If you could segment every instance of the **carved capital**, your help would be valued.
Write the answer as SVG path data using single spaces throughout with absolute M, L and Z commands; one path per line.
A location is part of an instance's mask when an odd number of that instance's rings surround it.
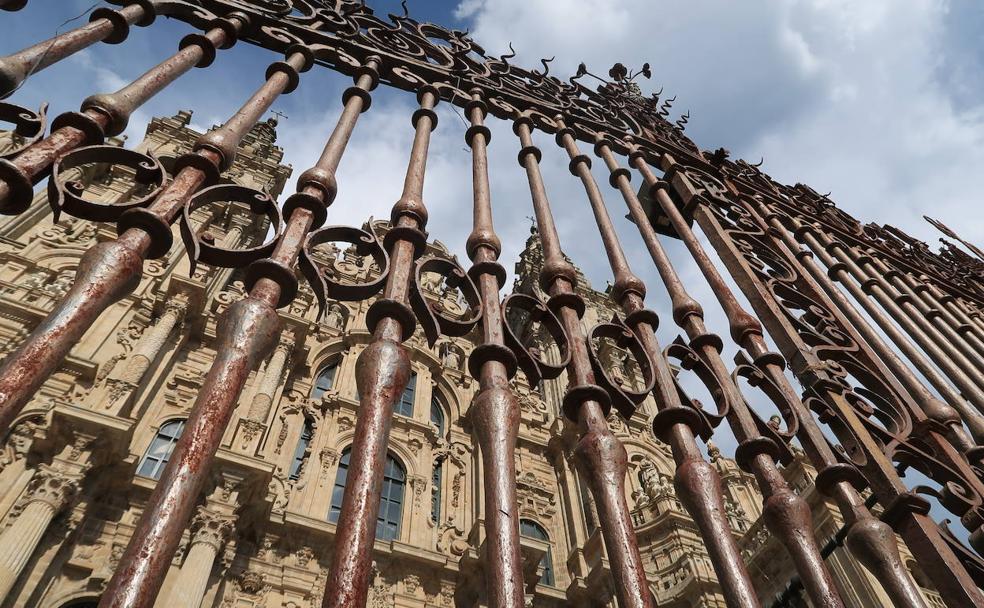
M 191 544 L 205 543 L 212 546 L 218 553 L 228 540 L 234 528 L 234 517 L 223 515 L 203 508 L 199 510 L 193 519 L 190 527 L 191 533 Z
M 37 470 L 25 490 L 22 500 L 23 507 L 35 502 L 40 502 L 50 505 L 55 512 L 62 510 L 76 494 L 79 488 L 80 475 L 65 472 L 46 465 L 41 465 Z
M 189 305 L 188 298 L 181 296 L 177 297 L 169 298 L 164 302 L 164 314 L 172 314 L 177 319 L 181 319 L 187 312 Z

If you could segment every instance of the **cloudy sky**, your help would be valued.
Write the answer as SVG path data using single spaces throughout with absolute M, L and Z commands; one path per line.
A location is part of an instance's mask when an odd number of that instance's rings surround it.
M 979 34 L 984 28 L 984 5 L 972 0 L 770 0 L 735 2 L 716 0 L 408 0 L 413 16 L 470 31 L 491 55 L 505 53 L 510 41 L 520 55 L 513 62 L 536 66 L 540 58 L 556 56 L 552 73 L 568 76 L 582 60 L 596 73 L 604 73 L 617 60 L 631 66 L 652 63 L 653 79 L 641 83 L 646 92 L 660 88 L 677 99 L 673 117 L 690 110 L 689 135 L 704 148 L 728 147 L 736 157 L 765 161 L 764 169 L 781 181 L 808 183 L 862 220 L 890 223 L 935 244 L 939 235 L 921 219 L 923 214 L 937 217 L 977 243 L 984 243 L 984 221 L 978 184 L 984 161 L 984 50 Z M 399 195 L 413 132 L 408 119 L 415 106 L 411 95 L 380 89 L 360 123 L 339 171 L 340 194 L 331 211 L 334 223 L 361 224 L 368 216 L 385 217 Z M 32 77 L 9 101 L 32 107 L 50 100 L 52 115 L 75 109 L 88 94 L 113 91 L 172 53 L 190 28 L 179 22 L 161 19 L 149 29 L 135 28 L 123 45 L 94 47 Z M 278 57 L 242 43 L 220 54 L 213 68 L 192 71 L 137 111 L 126 134 L 138 142 L 150 117 L 193 108 L 193 126 L 202 129 L 225 120 L 261 83 L 266 66 Z M 430 233 L 464 258 L 464 239 L 470 229 L 470 155 L 463 142 L 464 120 L 444 103 L 429 160 L 424 197 L 431 214 Z M 280 123 L 279 140 L 296 175 L 313 163 L 338 115 L 341 91 L 350 83 L 342 76 L 318 68 L 304 75 L 299 90 L 277 101 L 273 108 L 289 116 Z M 544 150 L 544 172 L 565 250 L 599 288 L 610 275 L 580 182 L 568 174 L 566 155 L 542 134 L 536 141 Z M 494 121 L 491 156 L 494 215 L 504 243 L 503 261 L 510 266 L 529 234 L 530 199 L 524 173 L 516 164 L 517 140 L 505 123 Z M 7 53 L 84 22 L 86 17 L 69 22 L 96 5 L 87 0 L 31 0 L 24 11 L 0 14 L 5 26 L 0 53 Z M 666 299 L 634 227 L 623 219 L 625 206 L 599 170 L 595 167 L 634 269 L 650 286 L 650 305 L 665 313 Z M 678 241 L 666 242 L 694 294 L 706 304 L 712 332 L 728 333 L 710 294 Z M 369 0 L 378 13 L 401 12 L 397 0 Z M 660 331 L 664 343 L 674 338 L 675 330 L 668 321 Z

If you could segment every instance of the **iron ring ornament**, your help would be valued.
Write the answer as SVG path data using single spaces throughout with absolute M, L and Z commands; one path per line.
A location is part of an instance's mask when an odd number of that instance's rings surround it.
M 280 209 L 274 200 L 266 193 L 247 187 L 234 184 L 220 184 L 203 189 L 193 196 L 183 207 L 179 220 L 180 233 L 190 261 L 189 273 L 193 275 L 198 263 L 229 268 L 242 268 L 272 254 L 283 233 L 284 224 Z M 251 247 L 239 248 L 218 246 L 209 240 L 202 238 L 202 233 L 207 227 L 207 223 L 196 227 L 193 218 L 193 212 L 213 203 L 240 204 L 249 208 L 251 214 L 265 216 L 273 233 L 264 243 Z
M 13 141 L 11 147 L 0 151 L 0 159 L 11 159 L 19 154 L 41 139 L 46 131 L 48 103 L 43 103 L 37 111 L 31 110 L 18 105 L 0 101 L 0 122 L 12 124 L 14 129 L 7 131 L 11 137 L 16 136 L 20 139 Z
M 389 255 L 379 239 L 372 231 L 346 226 L 334 225 L 321 228 L 308 234 L 300 251 L 298 262 L 299 269 L 313 290 L 319 306 L 318 319 L 321 319 L 326 311 L 327 300 L 356 301 L 367 299 L 377 294 L 384 286 L 390 270 Z M 374 274 L 362 282 L 340 280 L 334 270 L 319 263 L 315 247 L 330 242 L 344 242 L 354 247 L 356 255 L 372 258 L 378 270 L 378 274 Z
M 421 325 L 429 345 L 433 347 L 441 335 L 452 337 L 460 337 L 468 334 L 475 325 L 481 320 L 482 312 L 478 290 L 471 278 L 456 261 L 438 256 L 431 255 L 420 258 L 415 265 L 414 280 L 411 285 L 410 304 L 416 318 Z M 448 289 L 461 293 L 469 309 L 462 315 L 448 314 L 442 302 L 427 297 L 423 279 L 426 273 L 434 273 L 440 276 Z
M 561 322 L 551 310 L 538 298 L 527 294 L 513 293 L 503 300 L 501 307 L 504 320 L 504 332 L 505 344 L 516 357 L 518 366 L 524 373 L 531 386 L 536 386 L 543 380 L 551 380 L 560 376 L 571 361 L 571 353 L 570 342 Z M 539 323 L 558 347 L 560 361 L 553 363 L 545 359 L 540 349 L 518 335 L 513 324 L 516 315 L 525 315 L 530 323 Z
M 683 410 L 690 410 L 691 415 L 679 413 L 687 419 L 684 420 L 694 433 L 706 441 L 711 438 L 714 431 L 730 412 L 731 405 L 725 397 L 725 393 L 716 375 L 698 354 L 686 342 L 679 334 L 675 340 L 664 348 L 663 353 L 668 361 L 676 361 L 680 370 L 693 373 L 708 391 L 715 405 L 715 411 L 707 410 L 700 401 L 691 397 L 680 382 L 682 377 L 679 373 L 673 375 L 673 381 Z M 660 422 L 661 431 L 666 427 Z M 663 411 L 671 411 L 675 408 L 668 408 Z
M 78 148 L 64 155 L 54 163 L 48 185 L 48 200 L 53 216 L 53 221 L 57 222 L 62 211 L 80 219 L 103 222 L 117 222 L 127 211 L 145 208 L 152 203 L 165 188 L 169 179 L 163 164 L 153 156 L 111 145 L 97 145 Z M 144 190 L 143 194 L 128 197 L 124 203 L 101 203 L 84 197 L 86 187 L 84 182 L 75 178 L 76 172 L 103 164 L 108 175 L 115 170 L 132 172 L 134 183 Z
M 635 334 L 624 323 L 616 314 L 610 322 L 596 324 L 590 331 L 587 337 L 588 353 L 596 381 L 611 396 L 611 404 L 624 418 L 631 419 L 637 407 L 652 391 L 655 385 L 655 375 L 653 363 L 645 349 Z M 616 348 L 624 350 L 630 353 L 638 366 L 642 379 L 640 386 L 632 388 L 612 378 L 603 359 L 600 346 L 603 341 L 610 341 Z

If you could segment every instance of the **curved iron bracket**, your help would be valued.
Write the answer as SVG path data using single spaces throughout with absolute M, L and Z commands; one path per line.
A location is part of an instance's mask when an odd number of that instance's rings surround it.
M 318 321 L 323 317 L 328 299 L 344 301 L 357 301 L 366 299 L 378 293 L 385 284 L 389 271 L 389 256 L 374 232 L 352 227 L 335 225 L 324 227 L 307 235 L 300 253 L 298 264 L 301 272 L 313 289 L 319 304 Z M 378 276 L 362 283 L 341 281 L 335 276 L 333 269 L 320 267 L 316 260 L 313 251 L 316 246 L 328 242 L 345 242 L 355 246 L 357 254 L 363 257 L 370 256 L 381 270 Z
M 589 357 L 595 376 L 596 382 L 610 394 L 614 408 L 627 419 L 631 418 L 639 404 L 651 393 L 655 384 L 654 366 L 648 354 L 636 336 L 616 314 L 610 322 L 597 324 L 591 330 L 588 336 L 588 345 Z M 619 348 L 628 350 L 636 360 L 644 381 L 644 386 L 638 390 L 631 390 L 613 379 L 605 368 L 595 343 L 608 338 Z
M 506 321 L 504 325 L 505 342 L 507 347 L 511 349 L 517 358 L 518 365 L 523 371 L 532 386 L 538 385 L 541 380 L 557 378 L 571 361 L 570 342 L 559 320 L 539 298 L 524 294 L 511 294 L 505 298 L 501 306 L 503 317 Z M 534 347 L 527 347 L 509 324 L 509 312 L 514 310 L 518 310 L 528 314 L 530 322 L 538 322 L 545 328 L 559 348 L 561 360 L 558 364 L 552 364 L 542 359 L 540 352 Z
M 194 273 L 198 263 L 229 268 L 242 268 L 272 253 L 283 232 L 283 222 L 280 209 L 270 196 L 263 192 L 247 187 L 234 184 L 221 184 L 203 189 L 190 199 L 183 208 L 179 221 L 180 233 L 190 260 L 190 274 Z M 240 203 L 249 207 L 252 213 L 265 215 L 274 229 L 273 236 L 260 245 L 242 249 L 221 247 L 200 237 L 192 222 L 192 213 L 203 206 L 217 202 Z
M 53 213 L 53 221 L 57 223 L 62 211 L 81 219 L 104 222 L 117 222 L 126 211 L 145 207 L 157 198 L 168 182 L 167 172 L 158 159 L 150 155 L 115 146 L 97 145 L 78 148 L 61 157 L 54 163 L 48 185 L 48 201 Z M 86 199 L 83 195 L 86 187 L 84 182 L 73 179 L 66 179 L 66 174 L 72 170 L 95 164 L 106 164 L 124 167 L 134 172 L 134 183 L 150 190 L 142 196 L 130 198 L 126 203 L 118 204 L 113 203 L 105 204 Z
M 450 259 L 434 256 L 427 256 L 418 260 L 415 267 L 414 279 L 410 292 L 410 306 L 421 325 L 429 345 L 433 347 L 440 335 L 458 337 L 466 335 L 481 318 L 482 312 L 478 290 L 468 275 L 457 262 Z M 421 288 L 424 273 L 435 273 L 443 277 L 446 285 L 450 288 L 458 290 L 463 296 L 469 307 L 468 314 L 463 318 L 447 315 L 440 301 L 434 302 L 428 299 Z

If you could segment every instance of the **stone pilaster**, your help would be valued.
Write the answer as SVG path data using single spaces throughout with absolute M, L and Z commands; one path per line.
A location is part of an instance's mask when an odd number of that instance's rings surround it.
M 221 551 L 234 529 L 235 521 L 233 517 L 212 511 L 202 507 L 193 519 L 191 526 L 191 539 L 186 557 L 169 596 L 169 605 L 192 608 L 199 607 L 205 594 L 216 557 Z
M 78 491 L 80 475 L 63 472 L 47 465 L 41 465 L 29 483 L 19 504 L 15 509 L 19 509 L 19 514 L 0 536 L 0 600 L 6 597 L 40 542 L 53 518 L 65 507 Z
M 292 334 L 284 332 L 266 367 L 266 370 L 251 403 L 247 418 L 265 425 L 268 421 L 274 396 L 281 383 L 283 372 L 287 365 L 294 347 L 294 339 Z
M 167 300 L 164 310 L 157 322 L 144 333 L 135 348 L 121 377 L 121 382 L 136 386 L 165 345 L 171 333 L 183 318 L 188 308 L 188 302 L 183 298 Z

